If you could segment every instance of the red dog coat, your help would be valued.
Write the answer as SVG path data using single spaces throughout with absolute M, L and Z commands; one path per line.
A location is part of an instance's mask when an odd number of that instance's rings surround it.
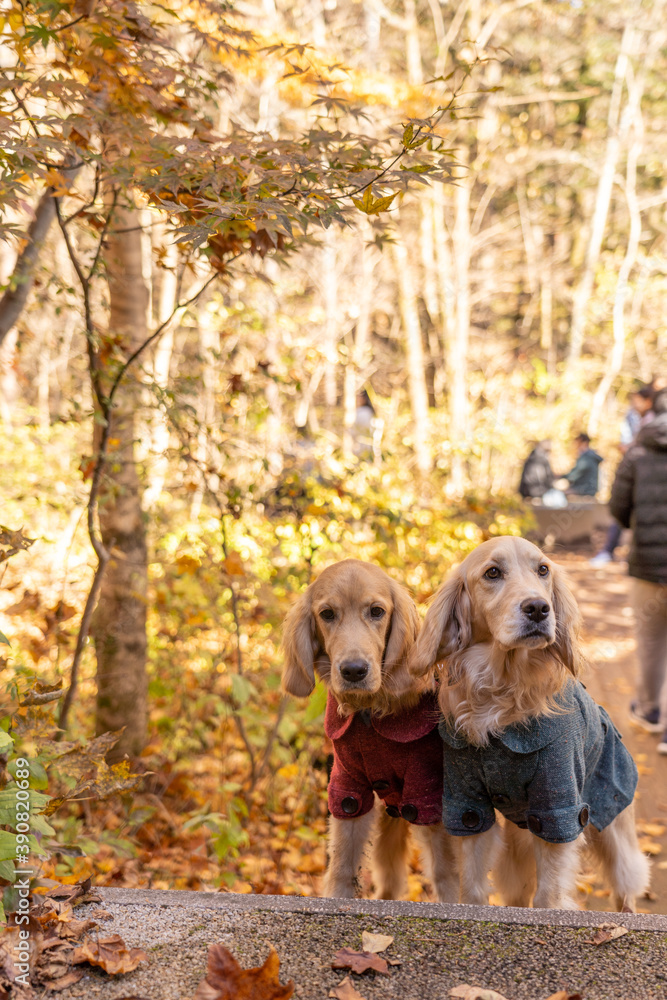
M 333 741 L 334 761 L 328 789 L 328 808 L 334 817 L 342 819 L 362 816 L 373 808 L 374 792 L 383 800 L 390 815 L 403 818 L 416 825 L 431 825 L 442 821 L 443 768 L 442 742 L 438 733 L 439 711 L 435 693 L 424 694 L 415 707 L 397 715 L 375 717 L 367 711 L 341 717 L 335 698 L 329 693 L 325 717 L 325 733 Z

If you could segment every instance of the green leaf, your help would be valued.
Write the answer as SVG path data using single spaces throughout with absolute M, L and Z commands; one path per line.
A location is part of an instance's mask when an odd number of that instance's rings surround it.
M 0 877 L 12 883 L 16 880 L 16 875 L 12 861 L 8 860 L 0 861 Z
M 303 718 L 304 724 L 308 724 L 313 722 L 321 716 L 325 711 L 327 699 L 327 690 L 325 685 L 320 681 L 314 689 L 310 696 Z
M 7 747 L 13 746 L 13 741 L 12 737 L 2 730 L 0 730 L 0 750 L 1 750 Z
M 4 634 L 4 633 L 0 632 L 0 643 L 10 646 L 11 644 L 9 640 Z
M 17 859 L 17 839 L 16 834 L 3 831 L 0 831 L 0 861 L 12 861 Z M 40 845 L 34 836 L 29 836 L 28 843 L 31 853 L 39 854 L 41 851 Z
M 237 705 L 244 706 L 249 700 L 251 695 L 255 693 L 255 689 L 252 683 L 244 676 L 237 674 L 233 674 L 231 684 L 233 698 Z

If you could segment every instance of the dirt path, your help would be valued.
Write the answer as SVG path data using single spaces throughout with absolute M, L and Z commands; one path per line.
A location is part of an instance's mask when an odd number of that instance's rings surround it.
M 658 737 L 645 733 L 628 719 L 628 706 L 634 695 L 634 681 L 636 666 L 633 617 L 629 603 L 629 588 L 626 563 L 615 563 L 597 570 L 590 567 L 587 556 L 560 554 L 555 557 L 567 570 L 584 617 L 584 641 L 589 667 L 583 679 L 591 696 L 606 708 L 623 737 L 637 764 L 640 773 L 639 788 L 636 804 L 639 834 L 643 849 L 653 855 L 651 898 L 642 900 L 638 907 L 645 912 L 667 913 L 667 756 L 657 755 L 656 748 Z M 588 909 L 609 909 L 609 899 L 604 889 L 591 879 L 585 889 L 581 889 L 581 897 Z

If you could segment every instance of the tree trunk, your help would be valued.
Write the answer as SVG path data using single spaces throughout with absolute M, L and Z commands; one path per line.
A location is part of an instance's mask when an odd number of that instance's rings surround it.
M 453 494 L 461 494 L 465 485 L 465 466 L 463 454 L 469 432 L 468 395 L 467 381 L 468 369 L 468 350 L 471 312 L 470 265 L 472 239 L 470 225 L 470 200 L 472 179 L 468 170 L 468 150 L 462 147 L 457 151 L 456 160 L 463 165 L 464 170 L 458 179 L 455 191 L 455 218 L 452 241 L 456 312 L 453 327 L 453 337 L 448 346 L 450 436 L 452 448 L 452 459 L 450 487 Z
M 397 275 L 400 311 L 405 337 L 408 374 L 408 385 L 413 421 L 414 450 L 418 469 L 421 474 L 428 474 L 432 467 L 428 405 L 428 397 L 424 367 L 425 363 L 421 328 L 419 318 L 415 279 L 411 259 L 399 226 L 394 250 L 397 266 Z
M 595 205 L 582 276 L 574 292 L 571 322 L 570 343 L 566 374 L 571 377 L 582 354 L 587 310 L 594 286 L 595 271 L 601 252 L 611 198 L 614 179 L 623 141 L 631 124 L 631 117 L 627 112 L 621 117 L 622 94 L 629 67 L 629 56 L 636 48 L 638 34 L 632 25 L 625 28 L 621 48 L 616 62 L 615 77 L 608 116 L 608 139 L 603 163 L 596 192 Z
M 157 326 L 161 325 L 171 317 L 175 310 L 178 287 L 177 269 L 178 265 L 178 250 L 177 245 L 165 227 L 161 225 L 155 235 L 157 245 L 165 247 L 159 282 L 154 283 L 157 287 L 153 297 Z M 150 449 L 153 465 L 150 481 L 144 496 L 144 503 L 148 509 L 158 500 L 161 494 L 168 467 L 168 451 L 170 434 L 168 418 L 162 407 L 155 406 L 151 418 L 151 440 Z M 153 358 L 153 379 L 158 395 L 167 389 L 174 344 L 174 321 L 167 325 L 158 341 Z
M 135 416 L 140 403 L 140 388 L 130 372 L 119 387 L 110 419 L 109 449 L 100 496 L 99 513 L 100 530 L 104 544 L 111 553 L 91 629 L 96 648 L 98 685 L 96 727 L 97 734 L 126 727 L 113 753 L 114 757 L 139 754 L 145 745 L 147 706 L 146 651 L 147 550 L 145 524 L 141 506 L 141 485 L 135 460 Z M 147 339 L 147 314 L 148 292 L 142 276 L 140 217 L 138 212 L 130 209 L 117 209 L 109 233 L 105 258 L 110 304 L 109 339 L 118 338 L 125 359 Z M 94 448 L 99 448 L 102 427 L 97 422 L 94 435 Z
M 331 227 L 325 232 L 322 253 L 322 291 L 324 302 L 325 318 L 324 341 L 323 351 L 325 364 L 324 383 L 325 412 L 324 423 L 327 430 L 332 430 L 334 423 L 334 412 L 337 401 L 337 386 L 338 352 L 337 345 L 339 324 L 338 309 L 338 298 L 339 292 L 337 266 L 336 237 Z

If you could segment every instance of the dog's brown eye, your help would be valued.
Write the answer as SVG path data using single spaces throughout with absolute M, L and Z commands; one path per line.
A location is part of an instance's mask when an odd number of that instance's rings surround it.
M 319 613 L 321 618 L 326 621 L 330 621 L 334 620 L 335 616 L 333 610 L 326 608 Z
M 538 575 L 545 577 L 549 574 L 549 567 L 545 564 L 541 564 L 538 568 Z
M 501 577 L 501 572 L 498 567 L 490 567 L 484 574 L 485 578 L 491 580 L 495 580 Z
M 372 606 L 370 609 L 370 614 L 372 618 L 378 619 L 382 618 L 385 614 L 385 609 L 379 606 Z

